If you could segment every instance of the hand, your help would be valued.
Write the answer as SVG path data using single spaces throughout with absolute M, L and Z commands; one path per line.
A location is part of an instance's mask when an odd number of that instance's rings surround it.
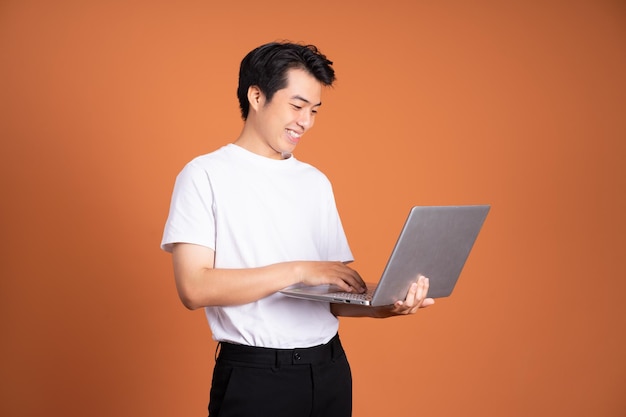
M 311 261 L 298 262 L 296 270 L 300 282 L 306 285 L 311 286 L 328 284 L 338 286 L 344 291 L 362 293 L 366 291 L 366 285 L 358 273 L 347 265 L 341 262 Z
M 403 301 L 398 301 L 385 312 L 383 313 L 385 317 L 414 314 L 421 308 L 427 307 L 435 303 L 434 299 L 430 298 L 427 298 L 427 294 L 429 286 L 429 279 L 420 275 L 418 278 L 417 282 L 413 283 L 409 289 L 406 299 Z

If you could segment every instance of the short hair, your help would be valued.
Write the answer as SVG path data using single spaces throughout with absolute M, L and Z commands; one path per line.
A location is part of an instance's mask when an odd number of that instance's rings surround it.
M 275 92 L 286 87 L 288 70 L 296 68 L 305 70 L 325 86 L 331 86 L 335 80 L 335 73 L 332 67 L 332 62 L 313 45 L 304 45 L 287 42 L 273 42 L 259 46 L 247 54 L 241 62 L 239 74 L 239 82 L 237 93 L 243 120 L 247 119 L 249 111 L 248 90 L 251 86 L 257 86 L 266 97 L 267 103 L 271 101 Z

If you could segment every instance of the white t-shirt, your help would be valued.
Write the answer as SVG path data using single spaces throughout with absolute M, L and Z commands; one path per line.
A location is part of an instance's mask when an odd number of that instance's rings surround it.
M 331 185 L 326 176 L 311 165 L 298 161 L 294 156 L 281 160 L 266 158 L 248 151 L 234 144 L 229 144 L 211 153 L 196 158 L 186 165 L 177 178 L 161 245 L 164 250 L 171 251 L 172 244 L 181 242 L 202 245 L 215 250 L 215 268 L 253 268 L 281 262 L 301 260 L 346 262 L 353 259 L 337 211 Z M 307 347 L 327 343 L 338 330 L 338 319 L 331 313 L 328 303 L 295 299 L 277 293 L 263 299 L 245 305 L 222 307 L 206 307 L 205 312 L 215 340 L 262 347 L 281 348 Z

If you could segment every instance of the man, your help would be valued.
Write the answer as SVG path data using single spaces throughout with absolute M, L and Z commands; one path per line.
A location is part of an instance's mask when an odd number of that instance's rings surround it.
M 347 291 L 364 292 L 365 285 L 359 274 L 347 265 L 352 257 L 337 211 L 330 182 L 319 170 L 296 159 L 292 152 L 306 132 L 312 127 L 321 104 L 322 87 L 332 85 L 335 77 L 331 62 L 314 47 L 287 43 L 270 43 L 254 49 L 243 59 L 240 69 L 238 94 L 244 125 L 239 137 L 232 143 L 193 160 L 178 174 L 162 242 L 162 248 L 172 253 L 177 290 L 184 305 L 190 309 L 204 308 L 214 339 L 220 342 L 220 351 L 214 371 L 208 414 L 213 417 L 248 416 L 351 416 L 352 390 L 350 369 L 338 336 L 338 315 L 386 317 L 412 313 L 435 302 L 427 297 L 428 279 L 420 277 L 411 288 L 405 300 L 384 308 L 372 308 L 294 299 L 282 295 L 278 291 L 295 284 L 335 284 Z

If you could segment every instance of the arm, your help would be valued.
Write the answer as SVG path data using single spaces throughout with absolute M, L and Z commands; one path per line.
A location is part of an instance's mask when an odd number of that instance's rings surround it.
M 258 268 L 236 269 L 228 269 L 214 268 L 214 251 L 208 247 L 184 243 L 174 244 L 172 252 L 176 285 L 181 300 L 187 308 L 192 309 L 208 306 L 222 306 L 243 304 L 259 300 L 293 284 L 302 283 L 308 285 L 334 284 L 346 291 L 365 291 L 365 285 L 357 272 L 340 262 L 324 262 L 302 261 L 279 263 Z
M 394 304 L 389 306 L 373 307 L 369 307 L 350 304 L 331 304 L 331 311 L 335 316 L 354 317 L 362 317 L 385 318 L 400 315 L 414 314 L 421 308 L 427 307 L 435 303 L 434 299 L 427 298 L 427 294 L 429 283 L 428 278 L 420 276 L 416 283 L 412 284 L 404 301 L 398 301 Z

